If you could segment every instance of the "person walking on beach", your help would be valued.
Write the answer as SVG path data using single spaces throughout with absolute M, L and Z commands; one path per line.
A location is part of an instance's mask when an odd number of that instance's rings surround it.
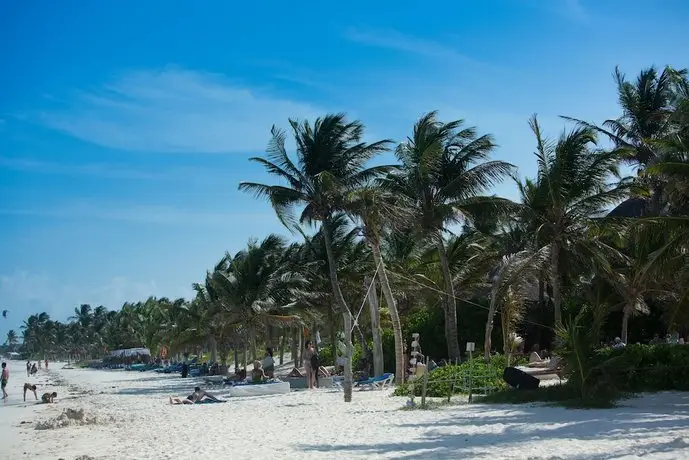
M 27 376 L 30 376 L 31 367 L 31 363 L 30 360 L 27 360 L 26 367 Z
M 45 362 L 45 369 L 48 370 L 48 360 L 46 357 Z
M 2 365 L 2 372 L 0 376 L 0 384 L 2 391 L 3 396 L 3 400 L 6 401 L 8 397 L 8 395 L 6 391 L 6 387 L 9 379 L 9 370 L 5 362 L 3 362 Z
M 315 352 L 312 342 L 308 340 L 305 345 L 305 348 L 302 354 L 303 361 L 306 375 L 307 385 L 307 389 L 314 389 L 314 378 L 313 371 L 311 363 L 311 359 Z
M 34 394 L 36 400 L 38 400 L 37 394 L 36 389 L 37 391 L 37 386 L 29 383 L 25 383 L 24 386 L 23 391 L 23 395 L 24 403 L 26 400 L 26 395 L 27 391 L 32 391 Z

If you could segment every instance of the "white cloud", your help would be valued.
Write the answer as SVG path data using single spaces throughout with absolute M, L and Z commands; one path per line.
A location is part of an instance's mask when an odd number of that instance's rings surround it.
M 21 270 L 8 274 L 0 274 L 0 297 L 3 301 L 2 309 L 8 309 L 8 320 L 13 327 L 17 328 L 27 316 L 45 311 L 55 319 L 64 320 L 71 314 L 73 308 L 81 304 L 89 304 L 93 306 L 103 305 L 110 309 L 119 309 L 125 301 L 134 301 L 143 300 L 151 296 L 161 296 L 161 291 L 155 280 L 135 280 L 122 276 L 115 276 L 105 280 L 103 284 L 90 289 L 73 284 L 62 284 L 48 274 Z M 189 294 L 189 289 L 181 286 L 175 294 L 181 296 Z
M 571 19 L 575 21 L 583 23 L 587 23 L 590 19 L 590 17 L 587 11 L 581 3 L 581 0 L 563 0 L 564 5 L 563 6 L 565 14 Z
M 234 152 L 253 152 L 265 149 L 271 124 L 284 124 L 288 118 L 314 118 L 323 111 L 310 104 L 274 97 L 232 84 L 223 76 L 174 68 L 167 68 L 160 71 L 141 71 L 126 73 L 98 90 L 77 92 L 65 109 L 41 112 L 40 119 L 48 127 L 64 132 L 82 140 L 109 148 L 134 151 L 209 153 Z
M 0 209 L 0 214 L 8 215 L 48 217 L 62 219 L 92 219 L 133 222 L 162 225 L 214 226 L 235 224 L 240 221 L 254 220 L 258 219 L 267 220 L 274 218 L 274 214 L 268 212 L 243 213 L 231 212 L 216 212 L 208 210 L 187 209 L 170 206 L 136 205 L 115 205 L 83 203 L 76 202 L 43 208 L 21 208 L 17 209 L 9 208 Z
M 405 52 L 450 63 L 477 66 L 487 68 L 489 67 L 497 70 L 496 67 L 480 61 L 459 52 L 453 48 L 432 40 L 407 35 L 395 30 L 369 30 L 352 28 L 345 32 L 345 38 L 351 41 L 371 46 Z
M 92 176 L 101 178 L 145 180 L 158 179 L 164 177 L 164 173 L 139 170 L 116 164 L 99 163 L 68 164 L 21 157 L 12 157 L 0 156 L 0 168 L 4 168 L 12 170 L 42 174 L 57 175 L 80 176 Z

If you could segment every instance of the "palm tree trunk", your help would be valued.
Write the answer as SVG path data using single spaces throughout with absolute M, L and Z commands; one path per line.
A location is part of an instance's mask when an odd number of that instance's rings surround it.
M 282 333 L 282 334 L 280 338 L 279 351 L 279 365 L 283 365 L 284 361 L 284 353 L 285 349 L 286 335 L 284 330 L 283 328 Z
M 493 293 L 491 296 L 491 301 L 485 328 L 484 343 L 484 358 L 486 362 L 489 362 L 490 360 L 492 345 L 492 334 L 494 318 L 496 313 L 497 305 L 496 297 Z
M 445 316 L 445 327 L 448 350 L 448 356 L 450 360 L 456 360 L 460 359 L 460 351 L 458 337 L 456 305 L 451 272 L 443 240 L 442 235 L 438 235 L 436 245 L 439 255 L 440 262 L 445 283 L 445 300 L 444 304 Z
M 378 268 L 379 280 L 388 308 L 392 324 L 395 344 L 395 360 L 396 364 L 395 371 L 395 380 L 397 384 L 403 383 L 405 375 L 405 368 L 404 345 L 400 318 L 396 302 L 391 289 L 384 262 L 381 254 L 379 245 L 376 243 L 371 245 L 374 261 Z
M 218 350 L 217 341 L 213 335 L 210 335 L 208 339 L 210 351 L 210 361 L 213 362 L 217 362 L 218 354 Z
M 628 336 L 628 325 L 629 319 L 633 310 L 633 305 L 628 305 L 624 307 L 622 322 L 621 339 L 624 344 L 627 344 Z
M 239 351 L 236 347 L 236 345 L 233 345 L 234 349 L 234 362 L 235 374 L 237 374 L 239 369 Z
M 554 316 L 554 323 L 556 327 L 562 325 L 561 312 L 561 294 L 560 285 L 559 262 L 559 254 L 560 246 L 557 241 L 553 241 L 551 247 L 551 281 L 553 294 Z
M 293 327 L 291 331 L 291 338 L 292 336 L 291 345 L 291 354 L 292 362 L 294 363 L 294 367 L 299 367 L 299 342 L 298 331 L 296 327 Z
M 382 342 L 382 337 L 380 325 L 380 314 L 378 298 L 376 290 L 374 286 L 371 286 L 376 280 L 366 276 L 365 281 L 365 287 L 368 287 L 368 301 L 370 309 L 371 326 L 373 342 L 373 373 L 376 378 L 383 374 L 384 370 L 383 371 L 384 360 Z
M 337 344 L 337 324 L 332 306 L 328 310 L 328 314 L 330 329 L 330 340 L 332 348 L 332 353 L 334 364 L 337 371 L 337 361 L 339 350 Z
M 346 356 L 344 370 L 344 383 L 343 387 L 344 393 L 344 402 L 351 402 L 352 398 L 352 387 L 353 383 L 352 366 L 353 345 L 351 340 L 352 326 L 352 316 L 341 291 L 337 274 L 335 257 L 333 251 L 330 230 L 330 222 L 326 219 L 323 223 L 322 227 L 328 262 L 330 279 L 332 286 L 334 298 L 344 317 L 344 337 L 346 348 Z

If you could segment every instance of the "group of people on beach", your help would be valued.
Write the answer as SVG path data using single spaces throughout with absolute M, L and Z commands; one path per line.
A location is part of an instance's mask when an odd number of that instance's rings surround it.
M 1 366 L 2 370 L 0 376 L 0 386 L 2 390 L 3 397 L 3 401 L 6 402 L 8 398 L 8 393 L 6 392 L 6 388 L 9 381 L 10 374 L 6 362 L 2 362 Z M 38 400 L 37 393 L 37 385 L 29 383 L 24 383 L 23 388 L 23 400 L 26 401 L 26 395 L 27 391 L 33 392 L 36 400 Z M 41 403 L 54 403 L 57 396 L 56 391 L 51 393 L 44 393 L 41 398 Z M 29 375 L 29 364 L 27 361 L 27 375 Z M 47 367 L 47 359 L 46 361 L 46 369 Z

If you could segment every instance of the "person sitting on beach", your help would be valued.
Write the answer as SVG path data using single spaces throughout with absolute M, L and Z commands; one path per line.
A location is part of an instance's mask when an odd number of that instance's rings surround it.
M 26 400 L 26 395 L 27 391 L 32 391 L 34 395 L 36 400 L 38 400 L 37 394 L 36 389 L 37 391 L 37 386 L 29 383 L 25 383 L 23 389 L 23 398 L 25 402 Z
M 260 383 L 267 379 L 267 377 L 264 371 L 260 362 L 260 361 L 256 360 L 255 362 L 254 360 L 254 367 L 251 374 L 253 384 L 254 383 Z
M 261 364 L 267 377 L 268 375 L 271 379 L 274 375 L 274 370 L 275 362 L 273 356 L 273 350 L 269 346 L 266 350 L 266 355 L 263 360 Z
M 291 372 L 286 376 L 288 377 L 292 377 L 299 378 L 304 377 L 304 374 L 296 367 L 294 367 Z
M 44 403 L 54 403 L 55 398 L 56 398 L 58 393 L 54 392 L 52 393 L 45 393 L 42 395 L 41 402 Z
M 170 397 L 170 404 L 176 405 L 177 404 L 191 404 L 200 403 L 205 400 L 208 400 L 216 402 L 221 402 L 221 400 L 211 394 L 206 392 L 199 387 L 195 387 L 194 392 L 186 397 L 185 399 L 177 397 Z

